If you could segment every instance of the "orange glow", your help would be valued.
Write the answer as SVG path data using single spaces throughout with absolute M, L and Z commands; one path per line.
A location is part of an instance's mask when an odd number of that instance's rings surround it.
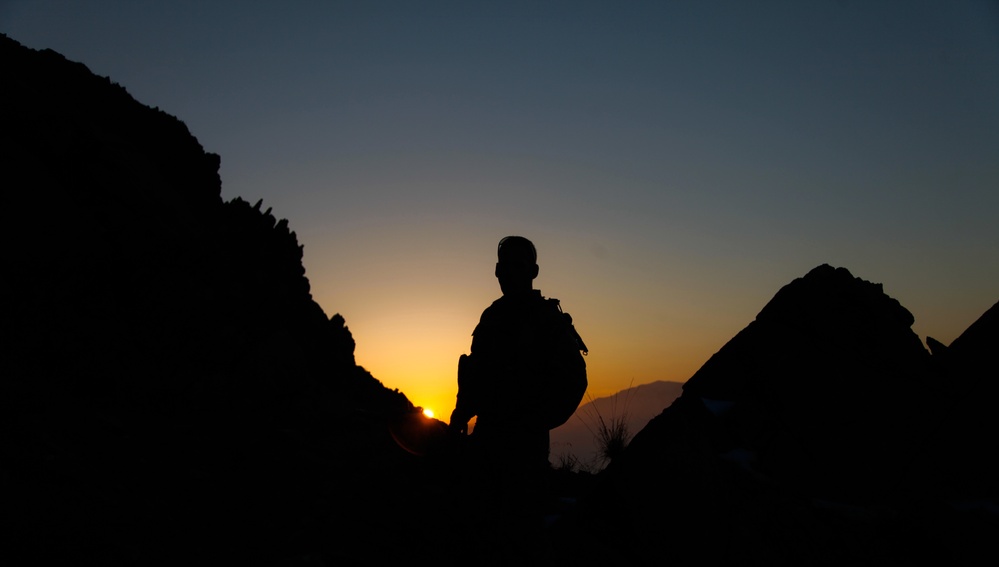
M 433 408 L 436 419 L 449 423 L 457 392 L 457 366 L 459 355 L 470 353 L 471 335 L 483 310 L 501 294 L 494 275 L 495 234 L 537 232 L 516 227 L 468 232 L 473 236 L 455 234 L 447 239 L 413 229 L 403 237 L 391 238 L 382 233 L 363 250 L 350 249 L 352 255 L 374 258 L 363 270 L 339 271 L 334 268 L 351 260 L 329 242 L 318 246 L 305 259 L 319 258 L 307 268 L 315 298 L 328 314 L 341 313 L 356 342 L 355 361 L 388 388 L 401 390 L 415 407 Z M 723 345 L 748 325 L 781 287 L 815 267 L 809 263 L 763 272 L 748 272 L 740 285 L 730 289 L 727 277 L 715 267 L 677 272 L 669 263 L 650 264 L 622 243 L 614 243 L 614 263 L 602 256 L 571 259 L 574 247 L 539 236 L 546 258 L 534 287 L 561 300 L 591 350 L 586 359 L 589 384 L 587 395 L 598 398 L 657 380 L 685 382 Z M 903 301 L 904 306 L 914 303 L 915 331 L 948 342 L 975 319 L 971 309 L 955 325 L 938 309 L 930 323 L 920 323 L 918 302 Z M 874 281 L 889 279 L 857 268 L 854 275 Z M 985 308 L 992 303 L 979 301 Z
M 446 435 L 446 427 L 439 422 L 428 418 L 423 414 L 412 412 L 407 412 L 389 419 L 388 428 L 390 434 L 399 447 L 415 455 L 423 456 L 436 445 L 442 442 Z
M 434 413 L 432 409 L 428 408 L 424 408 L 423 413 L 427 418 L 434 418 Z

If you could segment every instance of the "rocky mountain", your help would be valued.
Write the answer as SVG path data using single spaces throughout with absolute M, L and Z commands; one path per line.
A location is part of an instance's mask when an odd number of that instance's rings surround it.
M 465 513 L 489 489 L 464 483 L 463 446 L 436 421 L 423 418 L 402 392 L 387 389 L 353 360 L 354 341 L 342 316 L 328 316 L 312 299 L 296 234 L 261 203 L 220 199 L 219 156 L 206 152 L 179 119 L 135 101 L 124 88 L 53 52 L 31 50 L 4 36 L 0 38 L 0 173 L 5 200 L 3 325 L 4 355 L 0 361 L 0 560 L 4 565 L 390 565 L 427 559 L 446 564 L 699 565 L 897 565 L 921 562 L 957 565 L 995 564 L 994 537 L 998 530 L 996 388 L 999 303 L 948 346 L 928 338 L 929 352 L 911 330 L 913 316 L 880 286 L 825 264 L 784 286 L 755 318 L 682 386 L 682 394 L 647 421 L 625 450 L 597 475 L 553 474 L 544 530 L 529 533 L 505 527 L 483 538 L 481 519 L 496 520 L 488 507 Z
M 583 556 L 571 559 L 596 565 L 626 552 L 629 564 L 714 565 L 899 565 L 915 563 L 981 565 L 994 563 L 993 537 L 999 530 L 995 455 L 997 415 L 994 409 L 999 303 L 951 344 L 931 355 L 912 331 L 913 316 L 878 285 L 855 277 L 845 269 L 822 265 L 783 287 L 750 324 L 707 361 L 684 385 L 682 395 L 635 436 L 628 448 L 605 471 L 574 527 L 573 541 L 592 543 Z
M 657 381 L 625 389 L 610 396 L 588 400 L 580 406 L 570 420 L 550 433 L 553 466 L 560 466 L 563 462 L 567 465 L 577 465 L 589 470 L 598 470 L 606 464 L 599 454 L 600 450 L 599 435 L 601 425 L 612 428 L 621 422 L 626 428 L 629 438 L 645 427 L 651 419 L 663 411 L 681 394 L 683 383 L 665 381 Z
M 206 152 L 179 119 L 134 101 L 125 89 L 54 52 L 29 50 L 6 37 L 0 37 L 0 170 L 7 214 L 4 224 L 4 351 L 0 384 L 0 440 L 2 444 L 0 525 L 5 533 L 0 554 L 44 563 L 161 564 L 189 563 L 192 557 L 227 563 L 270 562 L 300 550 L 307 534 L 320 533 L 334 547 L 344 538 L 353 546 L 368 539 L 340 526 L 333 509 L 362 517 L 403 485 L 385 479 L 386 470 L 406 471 L 413 459 L 394 442 L 389 425 L 407 420 L 414 407 L 401 392 L 389 390 L 353 361 L 354 342 L 342 316 L 327 316 L 311 297 L 295 232 L 260 204 L 220 200 L 219 156 Z M 379 482 L 389 487 L 361 495 L 355 487 Z

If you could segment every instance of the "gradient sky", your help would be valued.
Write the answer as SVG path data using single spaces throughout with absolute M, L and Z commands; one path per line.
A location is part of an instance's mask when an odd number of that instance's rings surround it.
M 208 151 L 220 154 L 223 198 L 261 199 L 298 234 L 314 298 L 328 314 L 342 313 L 355 338 L 357 361 L 381 381 L 445 418 L 454 405 L 456 364 L 483 309 L 500 294 L 493 273 L 496 241 L 517 233 L 536 241 L 541 271 L 535 287 L 563 302 L 590 348 L 588 363 L 592 398 L 655 380 L 684 381 L 758 313 L 780 287 L 825 262 L 877 283 L 913 313 L 915 333 L 949 343 L 999 298 L 999 2 L 982 0 L 915 1 L 401 2 L 0 1 L 0 31 L 32 49 L 51 48 L 124 86 L 137 100 L 179 117 Z

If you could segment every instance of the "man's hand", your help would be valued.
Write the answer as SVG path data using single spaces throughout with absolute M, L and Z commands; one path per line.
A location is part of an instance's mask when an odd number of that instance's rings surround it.
M 451 433 L 463 435 L 467 434 L 468 427 L 468 423 L 471 417 L 455 409 L 452 413 L 450 417 L 448 429 Z

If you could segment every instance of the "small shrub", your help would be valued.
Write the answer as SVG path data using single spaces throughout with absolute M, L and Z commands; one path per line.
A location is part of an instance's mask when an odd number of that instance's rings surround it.
M 602 469 L 625 450 L 631 438 L 627 420 L 627 407 L 632 390 L 629 386 L 620 413 L 618 411 L 618 399 L 621 392 L 614 394 L 611 415 L 605 419 L 588 393 L 587 398 L 590 403 L 589 409 L 596 415 L 588 415 L 593 424 L 587 423 L 578 413 L 577 416 L 594 436 L 598 446 L 598 450 L 595 456 L 598 466 Z
M 579 458 L 574 454 L 570 452 L 566 452 L 555 455 L 555 462 L 553 468 L 557 471 L 574 472 L 579 471 L 582 465 Z

